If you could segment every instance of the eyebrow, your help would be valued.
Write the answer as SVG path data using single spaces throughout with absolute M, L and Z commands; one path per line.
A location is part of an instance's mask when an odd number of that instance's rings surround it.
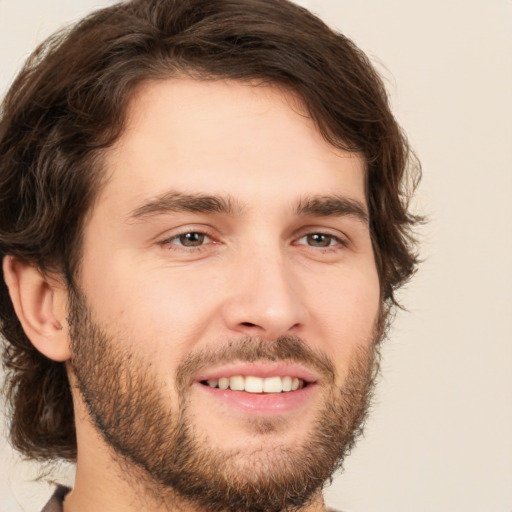
M 296 208 L 296 214 L 300 216 L 311 216 L 326 217 L 346 216 L 353 217 L 366 225 L 369 225 L 369 216 L 366 208 L 364 204 L 357 200 L 337 195 L 329 195 L 325 196 L 317 196 L 307 197 L 299 201 Z
M 187 194 L 174 191 L 170 191 L 149 201 L 131 212 L 128 217 L 135 220 L 156 215 L 175 212 L 212 213 L 233 215 L 241 213 L 242 208 L 234 199 L 229 196 L 223 196 L 200 194 Z
M 133 220 L 143 220 L 148 217 L 175 212 L 209 213 L 231 215 L 240 215 L 243 211 L 243 207 L 231 196 L 210 195 L 200 193 L 188 194 L 175 191 L 170 191 L 150 200 L 130 213 L 129 218 Z M 319 196 L 309 196 L 299 200 L 295 209 L 295 214 L 302 217 L 308 216 L 325 217 L 348 216 L 353 217 L 366 225 L 369 223 L 368 213 L 363 203 L 357 200 L 337 195 L 323 195 Z

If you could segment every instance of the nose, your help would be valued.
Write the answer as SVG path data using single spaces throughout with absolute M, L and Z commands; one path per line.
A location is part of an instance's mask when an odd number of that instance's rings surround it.
M 260 249 L 241 259 L 240 263 L 233 265 L 228 275 L 230 280 L 228 297 L 223 306 L 223 312 L 224 320 L 230 330 L 248 336 L 258 336 L 272 341 L 285 334 L 298 334 L 305 324 L 307 319 L 307 311 L 301 286 L 290 265 L 279 250 Z

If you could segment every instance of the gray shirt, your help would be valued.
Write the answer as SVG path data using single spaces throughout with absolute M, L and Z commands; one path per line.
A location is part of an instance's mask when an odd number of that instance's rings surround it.
M 55 490 L 55 492 L 49 501 L 42 510 L 41 512 L 63 512 L 63 505 L 64 497 L 72 490 L 66 487 L 60 486 Z M 327 509 L 327 512 L 338 512 L 333 509 Z

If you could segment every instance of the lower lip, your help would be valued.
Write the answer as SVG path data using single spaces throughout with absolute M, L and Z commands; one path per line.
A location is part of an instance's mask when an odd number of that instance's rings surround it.
M 221 402 L 250 414 L 259 415 L 273 415 L 280 414 L 296 410 L 300 408 L 309 400 L 317 386 L 314 384 L 310 384 L 303 388 L 295 391 L 278 393 L 250 393 L 242 391 L 224 390 L 217 388 L 212 388 L 199 383 L 195 383 L 199 388 L 210 397 Z

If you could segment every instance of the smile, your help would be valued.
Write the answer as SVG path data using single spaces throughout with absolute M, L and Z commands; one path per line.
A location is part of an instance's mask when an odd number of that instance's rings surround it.
M 264 416 L 282 414 L 295 411 L 303 410 L 321 388 L 319 384 L 319 375 L 312 370 L 301 365 L 290 362 L 246 362 L 230 363 L 223 366 L 208 369 L 195 376 L 194 383 L 197 389 L 203 396 L 207 396 L 208 405 L 222 403 L 228 407 L 237 409 L 245 414 Z
M 253 376 L 242 376 L 238 375 L 229 377 L 221 377 L 217 379 L 211 379 L 201 382 L 213 388 L 217 388 L 223 390 L 244 391 L 248 393 L 278 393 L 295 391 L 304 387 L 305 381 L 296 377 L 286 376 L 275 376 L 264 378 Z

